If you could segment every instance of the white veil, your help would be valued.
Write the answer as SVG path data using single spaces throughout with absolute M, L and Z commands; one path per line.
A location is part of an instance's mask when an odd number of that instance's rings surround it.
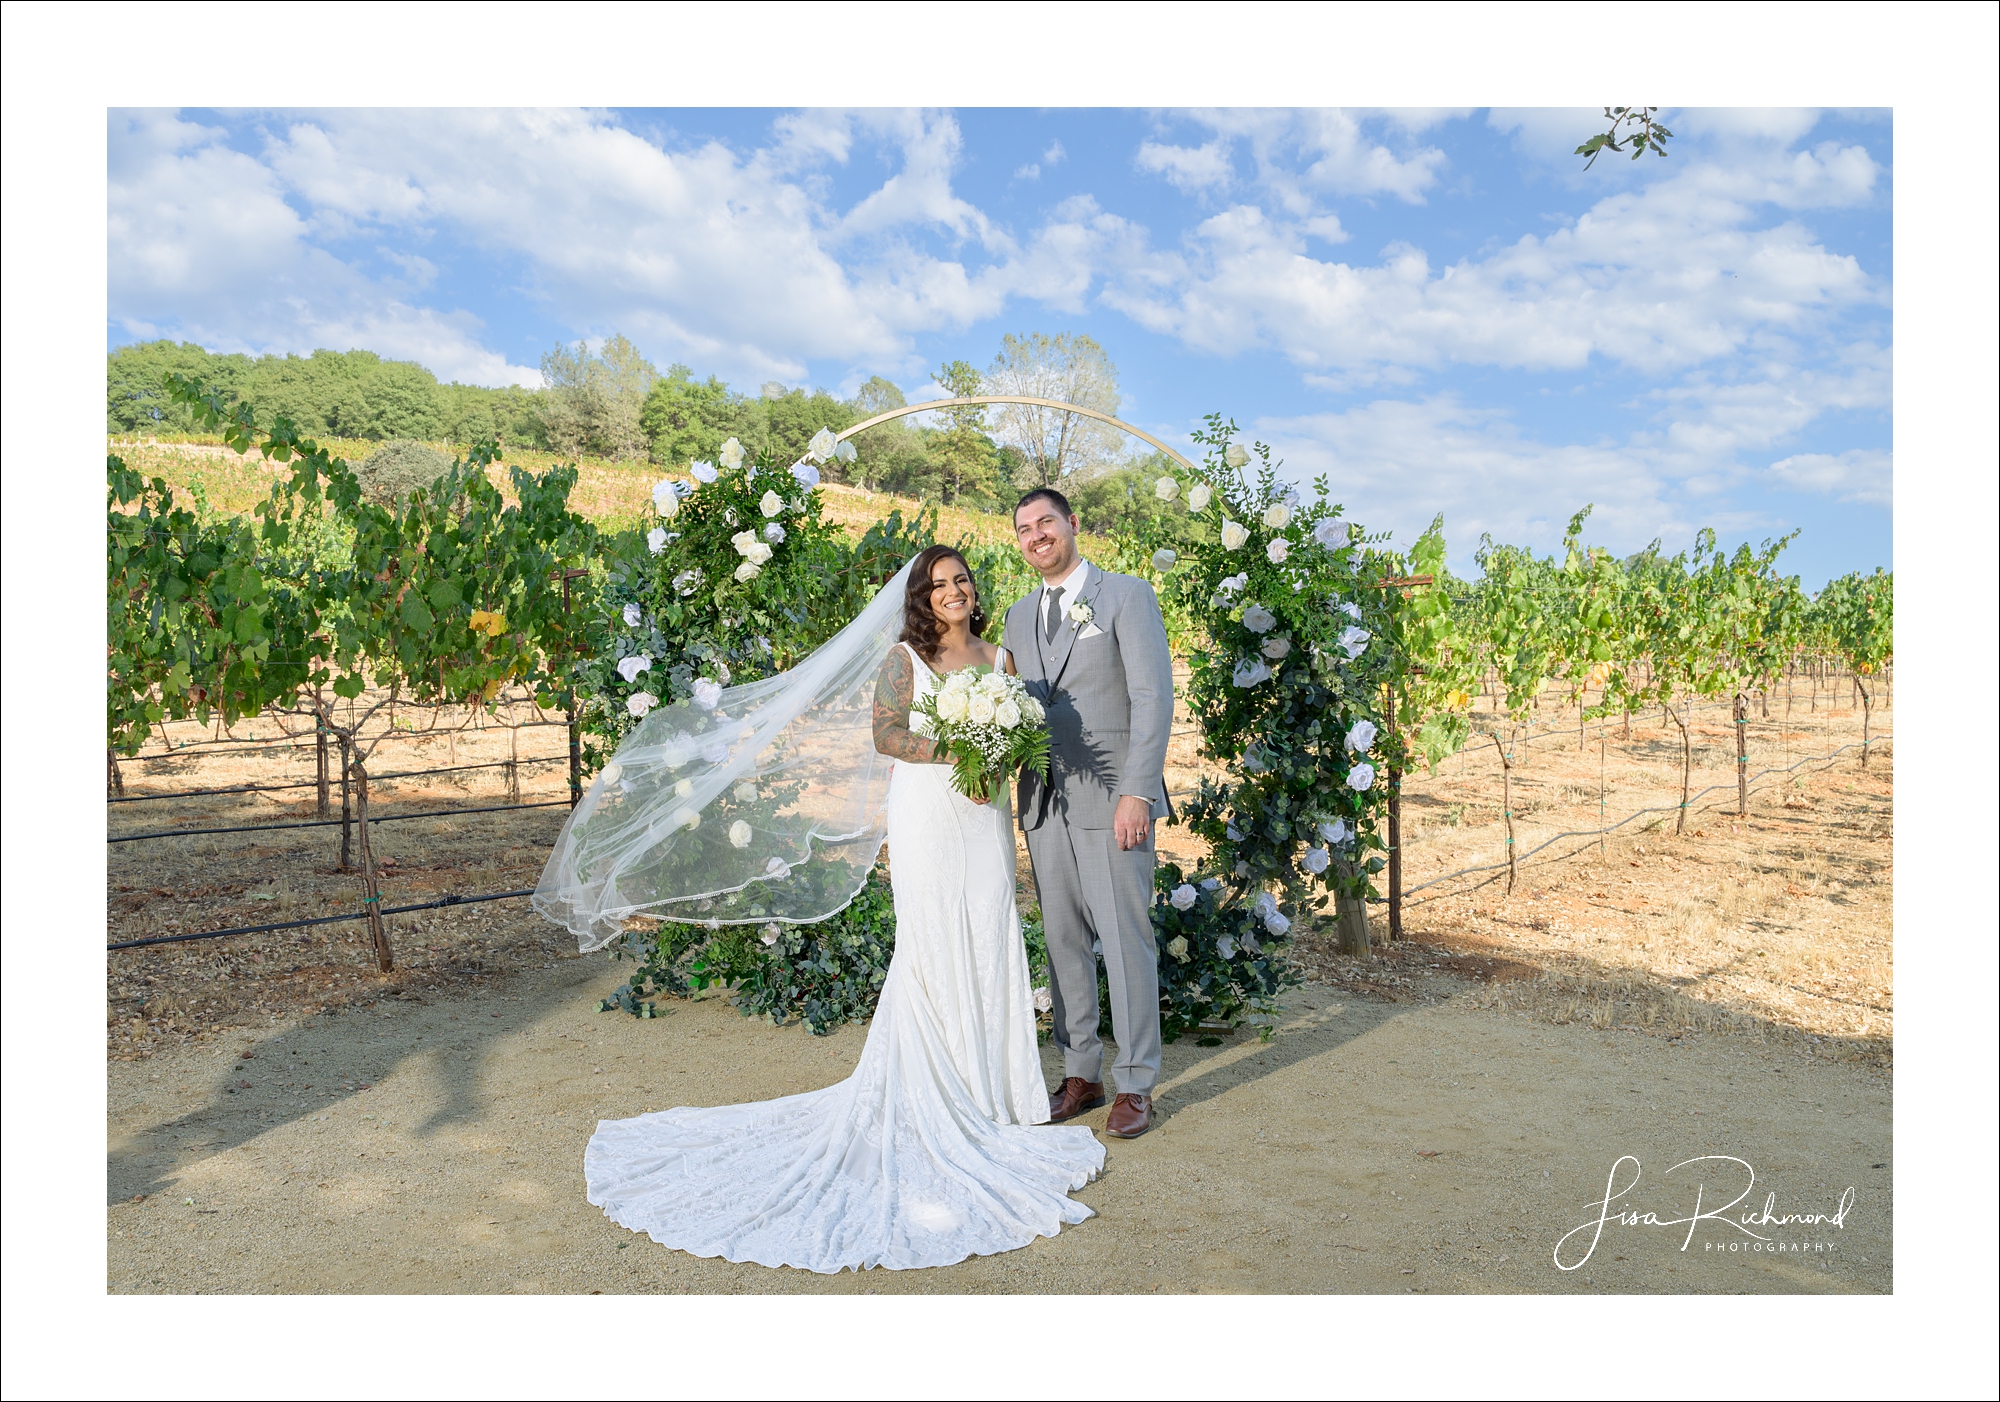
M 587 953 L 620 937 L 629 916 L 718 924 L 819 922 L 845 907 L 862 888 L 886 837 L 885 797 L 892 761 L 874 749 L 873 700 L 879 670 L 903 630 L 905 587 L 914 559 L 893 577 L 854 621 L 790 671 L 716 693 L 712 683 L 698 686 L 695 700 L 656 708 L 626 738 L 567 819 L 531 901 L 537 911 L 572 930 Z

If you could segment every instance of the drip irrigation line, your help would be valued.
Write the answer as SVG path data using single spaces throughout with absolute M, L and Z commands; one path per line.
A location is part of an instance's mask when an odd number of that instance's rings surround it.
M 282 823 L 223 827 L 162 830 L 107 838 L 107 844 L 113 844 L 163 838 L 340 826 L 347 822 L 361 822 L 357 816 L 351 819 L 332 819 Z M 560 805 L 571 806 L 571 800 L 566 797 L 547 801 L 468 808 L 454 808 L 367 818 L 370 825 L 382 823 L 503 811 L 512 811 Z
M 362 912 L 253 926 L 168 936 L 161 936 L 108 944 L 106 952 L 180 942 L 200 940 L 368 919 L 368 912 Z M 532 889 L 472 896 L 451 894 L 433 901 L 383 909 L 379 914 L 386 916 L 442 907 L 516 898 L 534 894 Z
M 1506 870 L 1508 862 L 1467 868 L 1435 878 L 1402 892 L 1404 905 L 1423 903 L 1449 895 L 1466 893 L 1498 879 L 1498 875 Z M 1551 837 L 1517 859 L 1517 863 L 1524 863 L 1554 843 L 1570 838 L 1595 839 L 1615 831 L 1641 816 L 1654 813 L 1671 813 L 1693 804 L 1710 793 L 1736 787 L 1731 783 L 1711 785 L 1696 793 L 1685 803 L 1639 809 L 1613 825 L 1596 829 L 1564 832 Z M 1444 882 L 1483 872 L 1496 873 L 1462 892 L 1446 892 L 1413 903 L 1409 898 L 1416 893 Z M 1748 781 L 1752 784 L 1770 774 L 1787 774 L 1807 764 L 1825 764 L 1847 750 L 1861 748 L 1861 741 L 1839 747 L 1827 756 L 1809 756 L 1790 766 L 1762 770 Z M 1867 746 L 1871 748 L 1878 742 L 1892 736 L 1872 737 Z M 1552 860 L 1561 860 L 1577 854 L 1572 852 Z
M 239 786 L 228 788 L 183 791 L 112 798 L 106 799 L 109 804 L 155 801 L 164 799 L 238 795 L 317 787 L 316 779 L 284 784 Z M 567 760 L 566 754 L 452 766 L 416 771 L 407 771 L 369 776 L 372 783 L 411 777 L 418 777 L 505 766 L 510 764 L 523 765 L 560 762 Z M 338 782 L 330 775 L 329 783 Z

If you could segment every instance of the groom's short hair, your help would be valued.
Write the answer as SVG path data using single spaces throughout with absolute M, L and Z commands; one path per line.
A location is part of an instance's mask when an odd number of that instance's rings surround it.
M 1017 521 L 1019 511 L 1037 499 L 1046 499 L 1066 518 L 1075 515 L 1074 510 L 1066 496 L 1052 487 L 1042 486 L 1029 491 L 1018 500 L 1014 510 L 1014 516 Z

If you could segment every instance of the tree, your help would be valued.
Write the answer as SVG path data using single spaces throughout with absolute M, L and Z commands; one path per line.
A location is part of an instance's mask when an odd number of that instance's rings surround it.
M 985 374 L 985 393 L 1034 397 L 1081 405 L 1114 416 L 1120 403 L 1117 370 L 1100 345 L 1088 335 L 1066 333 L 1053 337 L 1036 332 L 1026 336 L 1006 335 L 1001 351 Z M 1055 484 L 1076 471 L 1113 461 L 1122 445 L 1116 428 L 1075 412 L 1033 406 L 1005 405 L 995 407 L 996 439 L 1019 450 L 1025 461 L 1013 484 L 1024 489 Z
M 1852 573 L 1830 582 L 1815 602 L 1815 611 L 1821 614 L 1833 647 L 1849 665 L 1864 707 L 1862 767 L 1867 765 L 1873 694 L 1864 678 L 1879 672 L 1893 656 L 1893 575 L 1878 567 L 1871 575 Z
M 354 424 L 342 424 L 349 436 L 373 439 L 435 440 L 443 437 L 445 422 L 444 405 L 435 376 L 414 362 L 383 362 L 360 381 Z
M 644 455 L 647 439 L 642 430 L 642 410 L 659 373 L 624 336 L 615 334 L 605 342 L 601 353 L 593 354 L 585 341 L 557 347 L 542 357 L 541 368 L 545 384 L 543 418 L 551 448 L 568 455 L 591 453 L 627 461 Z
M 1584 169 L 1588 170 L 1605 149 L 1622 153 L 1629 146 L 1632 160 L 1637 160 L 1648 148 L 1663 159 L 1666 155 L 1665 143 L 1674 134 L 1655 120 L 1656 107 L 1605 107 L 1604 112 L 1609 126 L 1607 131 L 1593 136 L 1577 148 L 1572 154 L 1587 157 Z M 1631 129 L 1622 139 L 1619 132 L 1628 125 Z
M 696 381 L 688 366 L 677 363 L 653 383 L 641 408 L 640 430 L 647 441 L 652 462 L 683 470 L 691 461 L 714 461 L 724 439 L 736 434 L 741 406 L 722 381 L 712 375 L 705 381 Z
M 985 503 L 997 497 L 996 464 L 993 442 L 985 435 L 985 411 L 982 406 L 968 405 L 943 410 L 944 427 L 933 436 L 930 452 L 938 471 L 941 498 L 948 504 L 966 500 Z M 954 398 L 975 396 L 983 392 L 980 375 L 968 362 L 953 359 L 934 373 L 933 379 Z
M 937 496 L 941 478 L 930 456 L 929 445 L 907 419 L 896 419 L 867 430 L 852 439 L 859 456 L 848 472 L 854 483 L 926 498 Z M 846 406 L 853 424 L 890 410 L 906 407 L 907 401 L 899 387 L 884 377 L 876 376 L 865 382 Z
M 197 344 L 160 340 L 123 346 L 107 354 L 107 433 L 188 432 L 196 421 L 189 410 L 175 402 L 165 388 L 165 377 L 170 371 L 205 381 L 229 402 L 234 402 L 253 362 L 245 355 L 215 355 Z

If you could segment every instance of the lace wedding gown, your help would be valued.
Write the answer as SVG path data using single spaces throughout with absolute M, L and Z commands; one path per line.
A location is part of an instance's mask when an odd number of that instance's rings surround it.
M 896 927 L 895 951 L 858 1065 L 848 1080 L 824 1089 L 758 1103 L 666 1111 L 600 1124 L 584 1155 L 589 1200 L 619 1224 L 696 1255 L 831 1273 L 847 1267 L 921 1268 L 1014 1249 L 1094 1215 L 1067 1195 L 1101 1170 L 1105 1151 L 1086 1127 L 1048 1126 L 1049 1102 L 1037 1049 L 1032 995 L 1015 899 L 1015 851 L 1007 800 L 977 806 L 951 788 L 949 765 L 897 762 L 885 800 Z M 933 689 L 935 676 L 912 651 L 918 697 Z

